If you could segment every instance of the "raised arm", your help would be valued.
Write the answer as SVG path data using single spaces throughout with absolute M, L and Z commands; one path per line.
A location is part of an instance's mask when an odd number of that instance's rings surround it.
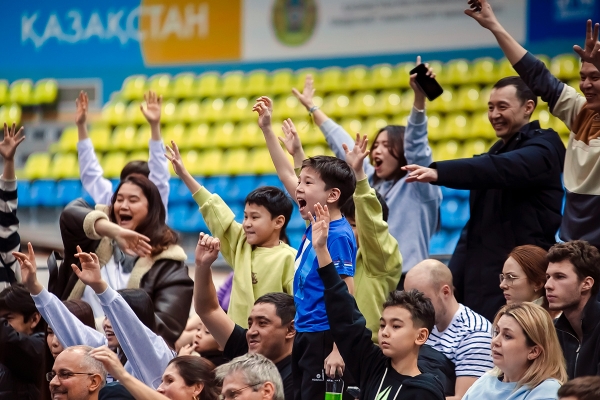
M 76 102 L 76 123 L 78 131 L 78 141 L 77 145 L 80 174 L 81 181 L 84 188 L 90 195 L 96 204 L 110 204 L 111 197 L 113 193 L 111 181 L 103 177 L 103 170 L 98 161 L 91 140 L 88 136 L 87 127 L 88 95 L 83 91 L 81 91 Z
M 146 104 L 146 108 L 140 104 L 141 111 L 150 125 L 151 131 L 151 139 L 149 142 L 149 157 L 148 166 L 150 171 L 149 178 L 157 187 L 166 211 L 168 211 L 168 200 L 170 188 L 169 185 L 170 174 L 168 168 L 168 163 L 164 156 L 165 152 L 165 147 L 161 135 L 160 124 L 162 96 L 157 96 L 155 92 L 149 91 L 144 97 Z
M 583 49 L 577 45 L 574 46 L 574 50 L 581 58 L 582 62 L 587 62 L 593 64 L 600 72 L 600 41 L 598 41 L 600 28 L 600 23 L 593 24 L 592 20 L 588 20 L 586 27 L 586 37 L 585 44 Z
M 283 121 L 282 130 L 284 134 L 284 137 L 277 137 L 280 141 L 285 147 L 288 152 L 292 157 L 294 161 L 294 170 L 301 168 L 303 162 L 306 158 L 301 141 L 295 126 L 290 118 Z
M 217 258 L 220 248 L 220 240 L 200 232 L 199 240 L 196 247 L 195 255 L 194 306 L 196 311 L 203 323 L 215 339 L 221 348 L 224 348 L 234 329 L 235 325 L 219 305 L 216 291 L 212 277 L 211 266 Z
M 252 110 L 258 113 L 258 124 L 263 132 L 268 149 L 280 180 L 284 185 L 290 195 L 295 199 L 295 191 L 298 183 L 298 179 L 291 164 L 290 164 L 284 151 L 281 147 L 271 125 L 271 117 L 273 108 L 273 104 L 270 98 L 263 96 L 258 99 Z

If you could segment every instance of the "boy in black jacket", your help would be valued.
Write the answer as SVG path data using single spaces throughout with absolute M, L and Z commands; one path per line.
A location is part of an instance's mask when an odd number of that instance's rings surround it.
M 318 203 L 315 207 L 316 220 L 312 215 L 310 219 L 313 226 L 313 244 L 319 264 L 319 274 L 325 285 L 325 304 L 332 335 L 351 375 L 359 382 L 361 393 L 360 399 L 377 400 L 444 400 L 443 386 L 435 376 L 428 373 L 421 373 L 417 365 L 419 350 L 425 343 L 434 325 L 435 312 L 430 300 L 417 290 L 408 292 L 398 291 L 392 292 L 388 300 L 384 304 L 379 333 L 379 347 L 372 342 L 371 333 L 366 327 L 366 323 L 347 287 L 337 273 L 327 248 L 329 217 L 327 206 L 323 207 Z

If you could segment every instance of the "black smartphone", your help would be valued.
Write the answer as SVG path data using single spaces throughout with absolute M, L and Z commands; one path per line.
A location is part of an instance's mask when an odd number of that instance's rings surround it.
M 433 78 L 426 75 L 428 71 L 425 64 L 421 64 L 416 67 L 410 71 L 411 75 L 417 73 L 416 81 L 425 94 L 427 98 L 431 101 L 437 98 L 443 93 L 443 89 L 439 83 Z
M 351 386 L 346 389 L 347 393 L 354 398 L 357 399 L 360 397 L 360 389 L 357 387 Z

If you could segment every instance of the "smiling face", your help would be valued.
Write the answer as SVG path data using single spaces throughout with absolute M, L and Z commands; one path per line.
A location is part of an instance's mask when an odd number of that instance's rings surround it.
M 278 362 L 289 354 L 289 344 L 293 337 L 294 333 L 290 331 L 289 324 L 282 325 L 282 320 L 276 313 L 276 308 L 274 304 L 270 303 L 259 303 L 254 305 L 248 318 L 248 329 L 246 336 L 249 352 L 260 354 L 274 362 Z
M 500 287 L 502 290 L 507 304 L 520 303 L 526 301 L 531 302 L 540 297 L 541 284 L 537 285 L 530 281 L 517 261 L 510 256 L 506 261 L 503 268 L 502 273 L 506 278 L 500 283 Z
M 377 177 L 384 180 L 390 179 L 398 170 L 400 166 L 399 160 L 393 156 L 393 155 L 390 151 L 390 147 L 388 137 L 388 132 L 383 129 L 378 135 L 371 149 L 371 156 Z
M 200 322 L 197 329 L 193 342 L 194 347 L 194 351 L 195 351 L 201 354 L 204 352 L 215 351 L 219 349 L 219 346 L 217 342 L 202 322 Z
M 162 382 L 157 389 L 157 392 L 172 400 L 187 400 L 195 398 L 201 390 L 201 385 L 198 384 L 190 386 L 186 385 L 184 380 L 180 374 L 177 368 L 174 364 L 169 364 L 165 370 L 162 377 Z
M 563 311 L 576 308 L 583 302 L 587 303 L 593 283 L 593 279 L 589 276 L 588 279 L 580 280 L 572 263 L 568 260 L 564 260 L 559 262 L 550 262 L 547 271 L 547 281 L 545 285 L 546 291 L 546 296 L 551 310 L 561 310 Z
M 426 342 L 428 336 L 427 329 L 418 327 L 414 324 L 411 313 L 405 308 L 400 306 L 389 306 L 383 310 L 378 333 L 378 341 L 384 355 L 392 359 L 392 361 L 401 359 L 405 357 L 416 349 L 416 345 L 420 346 Z
M 600 112 L 600 73 L 596 67 L 592 64 L 587 62 L 583 62 L 580 71 L 580 89 L 586 98 L 588 107 L 596 112 Z
M 499 88 L 494 88 L 491 92 L 490 99 L 488 103 L 488 118 L 494 129 L 497 137 L 506 141 L 522 127 L 528 123 L 530 117 L 534 110 L 534 105 L 532 101 L 527 101 L 523 103 L 517 96 L 517 89 L 513 84 Z
M 325 190 L 325 183 L 321 178 L 319 173 L 312 168 L 308 167 L 304 167 L 300 173 L 298 185 L 296 189 L 296 200 L 299 206 L 300 213 L 303 219 L 308 220 L 309 218 L 309 211 L 314 214 L 314 208 L 315 204 L 319 203 L 322 205 L 328 204 L 327 201 L 332 190 Z
M 513 317 L 505 314 L 499 319 L 491 342 L 493 363 L 506 375 L 510 376 L 513 380 L 518 379 L 522 376 L 535 358 L 540 355 L 538 354 L 539 347 L 528 344 L 526 335 L 522 328 Z
M 119 344 L 118 340 L 115 335 L 110 322 L 106 316 L 103 321 L 103 328 L 107 341 L 107 346 L 113 350 L 117 348 Z
M 130 182 L 127 182 L 122 184 L 117 194 L 116 200 L 113 206 L 116 223 L 122 227 L 127 229 L 134 230 L 142 223 L 147 216 L 148 212 L 148 200 L 140 187 Z
M 273 218 L 271 214 L 266 207 L 254 204 L 247 203 L 244 210 L 243 228 L 246 235 L 247 241 L 250 245 L 257 246 L 272 246 L 279 243 L 279 232 L 283 226 L 285 219 L 282 215 Z
M 63 351 L 63 347 L 59 341 L 58 340 L 51 327 L 48 326 L 47 329 L 47 337 L 46 335 L 47 344 L 54 359 L 55 358 Z
M 65 379 L 59 380 L 58 373 L 75 373 L 88 372 L 83 366 L 83 355 L 79 351 L 67 350 L 60 353 L 56 358 L 52 370 L 57 374 L 49 383 L 52 400 L 84 400 L 89 399 L 94 392 L 98 393 L 101 383 L 101 379 L 98 374 L 92 375 L 86 375 L 82 374 L 72 375 Z

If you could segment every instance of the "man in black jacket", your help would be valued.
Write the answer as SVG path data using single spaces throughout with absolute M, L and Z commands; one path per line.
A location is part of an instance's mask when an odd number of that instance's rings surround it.
M 16 284 L 0 292 L 0 400 L 10 400 L 15 399 L 36 400 L 40 398 L 43 381 L 46 351 L 46 345 L 45 336 L 46 324 L 37 310 L 28 290 L 21 284 Z
M 555 325 L 558 337 L 566 362 L 567 372 L 570 379 L 582 376 L 593 375 L 600 375 L 600 304 L 596 298 L 600 285 L 600 253 L 597 248 L 584 241 L 572 241 L 554 245 L 549 251 L 548 256 L 549 265 L 547 271 L 546 294 L 550 310 L 559 310 L 563 313 L 558 319 Z
M 497 280 L 507 256 L 513 248 L 520 245 L 531 244 L 547 249 L 555 243 L 555 235 L 561 221 L 561 210 L 563 195 L 561 176 L 565 154 L 565 148 L 557 133 L 550 129 L 541 129 L 538 121 L 529 121 L 536 106 L 537 98 L 519 77 L 507 77 L 497 82 L 490 95 L 488 117 L 499 139 L 487 153 L 473 158 L 434 162 L 428 168 L 414 165 L 404 167 L 409 173 L 407 182 L 427 182 L 452 188 L 471 190 L 470 201 L 470 218 L 463 230 L 449 266 L 453 274 L 457 300 L 492 321 L 495 314 L 505 301 Z

